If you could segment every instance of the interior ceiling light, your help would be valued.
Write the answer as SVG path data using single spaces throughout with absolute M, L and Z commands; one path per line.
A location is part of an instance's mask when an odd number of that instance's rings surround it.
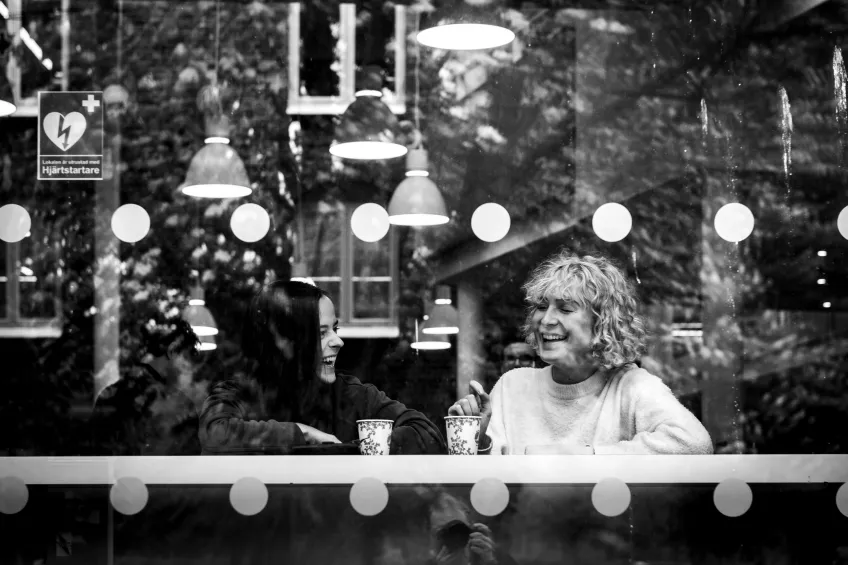
M 418 336 L 418 339 L 410 344 L 411 347 L 417 350 L 429 351 L 436 350 L 445 350 L 451 348 L 451 344 L 446 335 L 440 334 L 426 334 Z
M 421 172 L 427 172 L 427 152 L 421 148 L 412 150 L 408 153 L 406 162 L 407 176 L 397 187 L 388 205 L 389 220 L 391 224 L 409 226 L 431 226 L 444 224 L 449 222 L 445 202 L 437 186 L 428 176 L 421 176 Z
M 6 68 L 4 67 L 0 72 L 0 117 L 8 116 L 14 113 L 17 109 L 17 108 L 14 102 L 14 97 L 11 85 L 6 75 Z
M 437 296 L 435 305 L 430 310 L 425 322 L 422 326 L 422 333 L 430 335 L 450 335 L 459 333 L 458 322 L 458 313 L 455 307 L 451 303 L 450 295 L 451 295 L 450 287 L 443 285 L 439 285 L 436 290 Z
M 382 75 L 379 67 L 366 67 L 361 74 L 358 82 L 359 90 L 355 93 L 356 99 L 345 110 L 335 128 L 334 142 L 330 148 L 330 154 L 341 158 L 357 160 L 380 160 L 400 157 L 407 153 L 407 147 L 396 141 L 399 125 L 396 117 L 391 110 L 382 100 Z
M 183 312 L 183 319 L 187 321 L 191 326 L 196 335 L 200 338 L 217 335 L 218 331 L 216 323 L 211 313 L 205 305 L 204 291 L 201 286 L 196 286 L 191 289 L 189 304 Z
M 193 157 L 181 189 L 184 194 L 199 198 L 236 198 L 246 196 L 252 193 L 248 176 L 243 162 L 235 150 L 229 146 L 229 119 L 225 116 L 206 116 L 206 143 Z
M 476 50 L 496 48 L 511 43 L 515 38 L 515 33 L 505 26 L 499 10 L 493 8 L 489 5 L 481 5 L 473 6 L 466 2 L 459 7 L 438 21 L 436 25 L 422 30 L 417 35 L 417 42 L 428 47 L 446 50 Z

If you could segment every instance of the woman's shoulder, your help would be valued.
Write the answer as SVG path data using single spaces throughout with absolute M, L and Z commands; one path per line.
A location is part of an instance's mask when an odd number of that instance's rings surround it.
M 494 386 L 500 389 L 513 389 L 515 388 L 526 389 L 530 386 L 541 381 L 544 377 L 546 372 L 550 371 L 549 366 L 539 369 L 527 367 L 518 367 L 510 370 L 503 374 Z
M 647 391 L 670 390 L 661 378 L 640 367 L 632 363 L 630 363 L 614 369 L 611 378 L 612 384 L 619 386 L 626 392 L 630 394 L 636 394 Z

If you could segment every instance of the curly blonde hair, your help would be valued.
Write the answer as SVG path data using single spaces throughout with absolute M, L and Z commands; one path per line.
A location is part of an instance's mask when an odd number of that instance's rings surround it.
M 567 250 L 562 250 L 546 260 L 534 270 L 529 279 L 523 286 L 528 309 L 523 331 L 526 341 L 535 348 L 537 347 L 532 325 L 532 318 L 537 304 L 544 301 L 549 293 L 564 300 L 570 300 L 593 313 L 592 355 L 601 362 L 602 367 L 609 369 L 636 361 L 645 351 L 645 324 L 637 312 L 638 304 L 633 286 L 618 267 L 605 258 L 589 256 L 579 257 Z

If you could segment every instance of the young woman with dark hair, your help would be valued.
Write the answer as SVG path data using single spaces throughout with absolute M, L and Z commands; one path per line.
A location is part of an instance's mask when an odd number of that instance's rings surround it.
M 213 387 L 202 409 L 200 435 L 204 454 L 259 453 L 290 453 L 296 446 L 351 442 L 358 438 L 357 419 L 385 419 L 394 421 L 390 453 L 443 453 L 447 449 L 441 433 L 425 416 L 389 398 L 373 385 L 364 384 L 355 377 L 335 372 L 335 360 L 344 343 L 337 334 L 338 324 L 333 303 L 327 293 L 309 284 L 293 281 L 276 281 L 263 288 L 250 303 L 242 339 L 243 353 L 252 362 L 248 377 L 220 383 Z

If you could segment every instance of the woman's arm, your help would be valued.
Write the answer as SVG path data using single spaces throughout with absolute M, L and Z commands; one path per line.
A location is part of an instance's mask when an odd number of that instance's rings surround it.
M 632 407 L 636 433 L 632 439 L 609 445 L 594 445 L 595 454 L 713 454 L 713 444 L 708 432 L 698 419 L 678 401 L 669 388 L 658 378 L 644 372 L 639 376 Z
M 394 424 L 392 432 L 390 454 L 443 454 L 447 453 L 446 443 L 438 428 L 425 416 L 419 412 L 408 408 L 403 404 L 390 398 L 372 384 L 359 384 L 350 385 L 364 387 L 362 392 L 365 396 L 366 408 L 365 413 L 367 418 L 392 420 Z
M 306 438 L 296 423 L 271 420 L 247 420 L 247 408 L 241 388 L 238 384 L 229 381 L 216 384 L 204 402 L 200 416 L 200 427 L 199 434 L 204 453 L 239 453 L 253 451 L 289 452 L 292 446 L 306 444 Z
M 479 454 L 500 455 L 506 452 L 508 448 L 506 440 L 506 432 L 504 423 L 503 398 L 503 390 L 502 381 L 499 379 L 492 389 L 489 394 L 491 405 L 492 414 L 487 428 L 485 434 L 485 438 L 488 442 L 488 447 L 481 442 Z

